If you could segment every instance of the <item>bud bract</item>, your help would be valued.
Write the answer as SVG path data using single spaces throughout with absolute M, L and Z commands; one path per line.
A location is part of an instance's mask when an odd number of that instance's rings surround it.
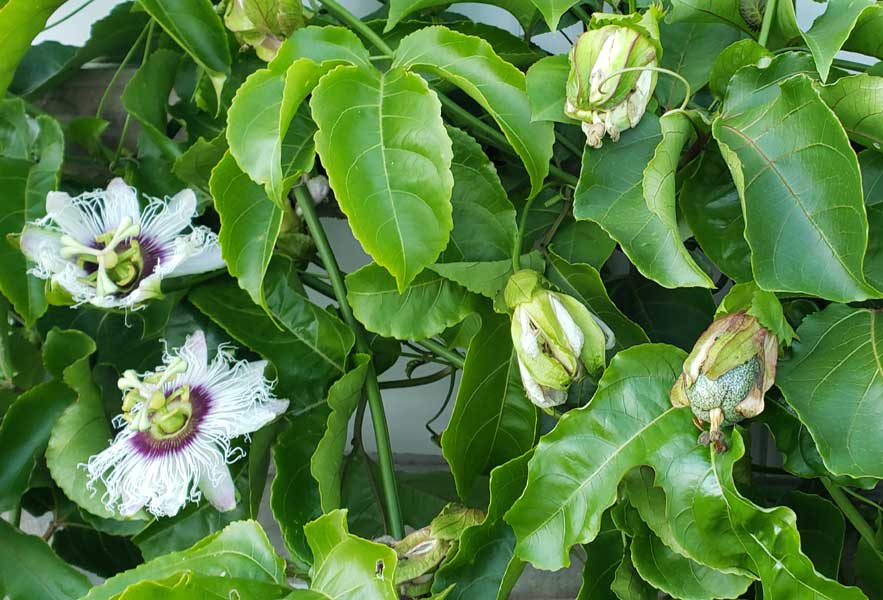
M 658 21 L 662 10 L 652 5 L 643 15 L 637 14 L 625 15 L 594 13 L 587 29 L 576 41 L 569 54 L 571 68 L 566 87 L 565 115 L 580 121 L 589 146 L 601 148 L 603 135 L 608 134 L 614 142 L 618 140 L 621 131 L 636 126 L 643 115 L 656 84 L 657 74 L 654 70 L 637 70 L 646 67 L 657 68 L 661 53 Z
M 682 372 L 671 390 L 671 401 L 674 406 L 690 406 L 698 422 L 710 422 L 710 432 L 699 437 L 703 443 L 712 442 L 719 451 L 726 449 L 720 429 L 721 425 L 732 425 L 746 418 L 754 417 L 762 412 L 764 407 L 764 394 L 774 383 L 778 352 L 778 341 L 776 336 L 761 325 L 755 317 L 741 311 L 717 318 L 700 337 L 684 363 Z
M 266 61 L 273 59 L 282 43 L 297 28 L 303 26 L 303 16 L 300 2 L 295 0 L 231 0 L 227 6 L 224 16 L 225 25 L 232 32 L 241 44 L 254 47 L 259 58 Z
M 504 293 L 506 304 L 512 311 L 511 334 L 525 391 L 533 403 L 542 408 L 550 408 L 566 401 L 568 387 L 587 373 L 597 375 L 605 366 L 605 350 L 613 347 L 615 339 L 611 330 L 581 303 L 572 297 L 545 288 L 539 274 L 530 270 L 521 270 L 511 276 Z
M 399 592 L 403 598 L 417 598 L 429 594 L 436 571 L 443 561 L 456 552 L 460 536 L 468 528 L 481 522 L 485 515 L 480 511 L 449 503 L 433 520 L 428 526 L 412 532 L 400 541 L 386 541 L 396 552 L 398 560 L 395 576 L 395 582 Z

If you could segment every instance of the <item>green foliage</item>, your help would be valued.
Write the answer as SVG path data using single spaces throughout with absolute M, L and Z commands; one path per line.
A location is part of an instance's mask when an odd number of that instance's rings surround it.
M 611 74 L 598 90 L 632 81 L 635 95 L 600 125 L 611 135 L 600 148 L 587 147 L 583 125 L 565 116 L 569 55 L 547 53 L 546 28 L 560 43 L 583 18 L 615 24 L 643 19 L 652 2 L 579 2 L 575 0 L 479 0 L 508 14 L 507 30 L 462 16 L 457 2 L 393 0 L 361 19 L 333 0 L 307 6 L 289 0 L 124 2 L 94 24 L 82 47 L 33 41 L 59 2 L 0 0 L 0 123 L 0 596 L 18 599 L 258 598 L 299 600 L 502 599 L 515 594 L 526 565 L 556 571 L 578 559 L 582 586 L 563 592 L 580 600 L 759 598 L 880 599 L 883 550 L 880 317 L 883 300 L 883 70 L 883 26 L 881 2 L 829 0 L 810 27 L 798 26 L 793 0 L 669 0 L 660 27 L 658 71 Z M 775 385 L 750 410 L 761 413 L 710 437 L 672 391 L 688 353 L 729 347 L 699 338 L 717 316 L 745 310 L 777 338 Z M 181 382 L 173 362 L 159 388 L 130 393 L 137 374 L 156 370 L 197 330 L 203 331 L 208 359 L 220 354 L 238 376 L 264 374 L 254 389 L 193 401 L 221 364 Z M 81 300 L 120 259 L 140 277 L 160 278 L 143 307 L 118 311 Z M 161 495 L 189 500 L 172 515 L 117 514 L 114 491 L 137 507 L 132 480 L 115 487 L 111 469 L 141 473 L 147 463 L 158 468 L 136 482 Z M 502 293 L 516 270 L 559 300 L 515 323 Z M 105 247 L 125 216 L 103 190 L 114 176 L 137 188 L 142 218 L 111 252 Z M 404 551 L 400 539 L 463 507 L 474 523 L 437 548 L 433 539 Z M 520 363 L 552 356 L 569 386 L 541 410 L 530 399 L 551 397 Z M 138 449 L 93 482 L 85 465 L 114 441 Z M 418 470 L 399 453 L 423 434 L 447 463 Z M 221 468 L 182 479 L 208 444 L 215 446 Z M 288 404 L 263 420 L 265 385 Z M 206 440 L 205 418 L 223 422 L 229 434 Z M 597 373 L 566 359 L 591 352 Z M 21 236 L 34 225 L 51 230 L 43 237 Z

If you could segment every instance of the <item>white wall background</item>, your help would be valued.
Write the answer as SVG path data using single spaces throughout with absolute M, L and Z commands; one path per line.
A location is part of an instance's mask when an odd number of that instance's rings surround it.
M 390 426 L 393 448 L 398 453 L 439 455 L 440 451 L 430 440 L 423 424 L 434 415 L 444 400 L 448 387 L 448 380 L 444 379 L 431 385 L 401 389 L 384 390 L 384 401 Z M 36 38 L 36 42 L 55 40 L 66 44 L 81 45 L 87 40 L 92 22 L 105 16 L 120 0 L 93 0 L 88 6 L 68 20 L 43 32 Z M 343 270 L 350 272 L 369 262 L 369 258 L 353 238 L 345 222 L 341 220 L 325 219 L 324 224 Z M 454 10 L 475 20 L 485 22 L 521 34 L 520 27 L 512 16 L 501 9 L 486 5 L 465 3 L 455 5 Z M 811 0 L 797 0 L 797 15 L 801 28 L 808 29 L 815 17 L 824 12 L 825 5 Z M 562 53 L 568 50 L 570 45 L 566 38 L 559 33 L 548 33 L 534 38 L 535 42 L 550 52 Z M 373 0 L 342 0 L 342 3 L 359 15 L 369 14 L 381 5 Z M 84 3 L 71 1 L 62 6 L 49 21 L 49 25 L 80 7 Z M 404 377 L 404 361 L 383 375 L 380 379 L 400 379 Z M 370 451 L 374 443 L 370 419 L 366 418 L 364 438 Z M 447 422 L 453 403 L 453 399 L 447 410 L 433 426 L 439 432 Z M 430 365 L 415 371 L 415 376 L 426 375 L 439 367 Z M 581 31 L 580 25 L 573 25 L 567 32 L 571 39 Z M 854 60 L 862 60 L 862 57 L 843 55 Z M 314 298 L 321 303 L 324 299 Z

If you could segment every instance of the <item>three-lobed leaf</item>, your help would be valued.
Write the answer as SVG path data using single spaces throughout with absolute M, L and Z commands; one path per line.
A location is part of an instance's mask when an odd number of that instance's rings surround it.
M 766 598 L 812 594 L 816 597 L 864 598 L 856 588 L 848 588 L 817 573 L 808 558 L 802 554 L 793 512 L 786 508 L 760 508 L 739 494 L 733 481 L 733 465 L 745 453 L 740 433 L 735 430 L 729 434 L 730 450 L 720 455 L 697 443 L 689 409 L 672 407 L 669 401 L 670 386 L 682 369 L 683 351 L 660 345 L 642 345 L 619 352 L 606 371 L 590 404 L 567 413 L 550 433 L 542 437 L 530 462 L 526 490 L 505 516 L 518 537 L 517 555 L 540 568 L 553 569 L 568 565 L 571 545 L 592 541 L 599 533 L 603 511 L 615 503 L 619 483 L 627 472 L 640 465 L 651 465 L 668 502 L 663 515 L 657 507 L 628 495 L 644 520 L 667 545 L 683 555 L 710 567 L 761 579 Z

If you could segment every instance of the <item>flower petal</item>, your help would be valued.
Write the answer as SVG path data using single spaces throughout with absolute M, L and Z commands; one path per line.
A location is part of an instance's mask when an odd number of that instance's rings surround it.
M 228 466 L 218 454 L 217 459 L 204 471 L 200 475 L 198 483 L 199 488 L 209 502 L 220 512 L 228 512 L 235 509 L 237 503 L 234 484 Z
M 136 191 L 120 178 L 114 178 L 108 185 L 106 189 L 103 206 L 104 222 L 104 232 L 116 229 L 125 217 L 129 217 L 133 223 L 141 223 L 141 216 Z
M 85 194 L 74 199 L 65 192 L 54 191 L 47 194 L 46 203 L 47 216 L 55 225 L 72 238 L 86 245 L 92 244 L 96 236 L 104 232 L 103 218 L 99 203 L 88 197 L 93 195 Z
M 196 211 L 197 201 L 195 193 L 189 189 L 184 189 L 171 198 L 167 203 L 160 201 L 153 201 L 144 211 L 142 222 L 142 235 L 149 237 L 161 244 L 170 242 L 183 230 L 190 225 Z
M 216 236 L 212 232 L 195 230 L 189 237 L 188 241 L 192 244 L 190 254 L 178 263 L 167 276 L 172 277 L 177 277 L 198 274 L 220 269 L 226 266 L 221 254 L 221 249 Z

